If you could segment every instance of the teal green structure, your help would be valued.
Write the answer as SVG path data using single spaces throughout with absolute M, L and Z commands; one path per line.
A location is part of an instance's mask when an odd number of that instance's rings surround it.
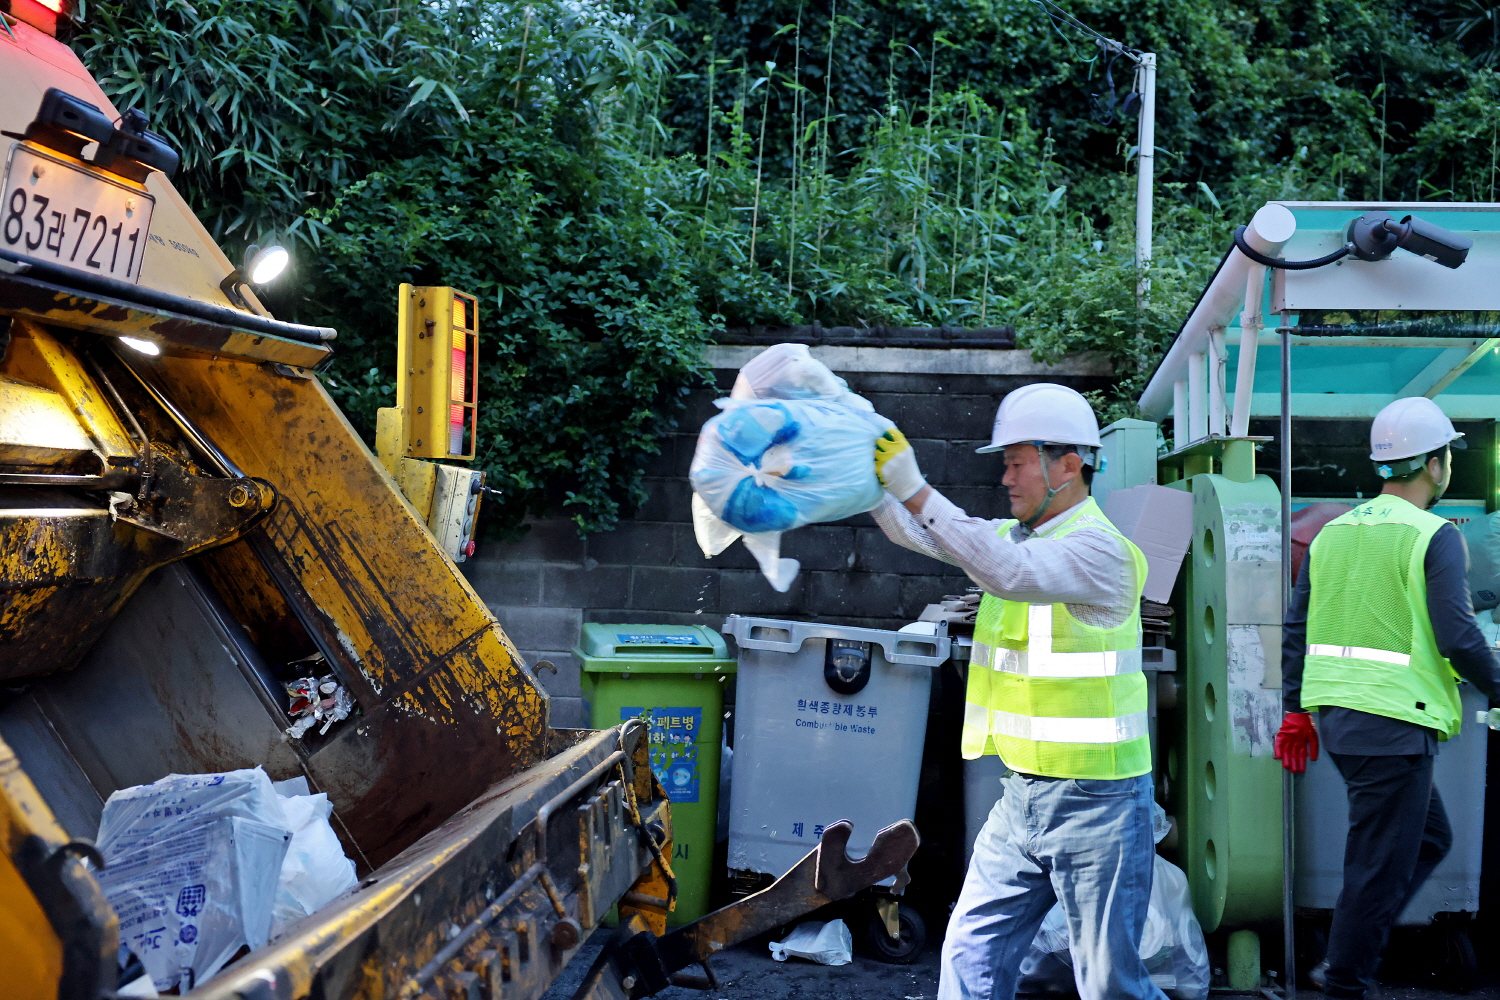
M 1300 507 L 1301 497 L 1283 498 L 1273 479 L 1255 473 L 1255 452 L 1275 438 L 1250 436 L 1249 420 L 1281 419 L 1282 333 L 1286 333 L 1291 370 L 1290 415 L 1298 419 L 1368 419 L 1397 397 L 1428 396 L 1456 421 L 1500 417 L 1500 205 L 1318 203 L 1286 202 L 1265 205 L 1246 228 L 1245 240 L 1260 253 L 1292 262 L 1322 257 L 1343 245 L 1348 224 L 1366 210 L 1415 215 L 1474 240 L 1467 262 L 1454 271 L 1400 250 L 1384 261 L 1344 260 L 1311 270 L 1269 269 L 1234 249 L 1226 257 L 1139 398 L 1142 417 L 1172 426 L 1158 459 L 1157 481 L 1194 495 L 1192 543 L 1173 598 L 1178 669 L 1173 679 L 1177 709 L 1162 722 L 1157 795 L 1177 823 L 1177 858 L 1189 877 L 1197 916 L 1206 932 L 1264 927 L 1283 915 L 1283 773 L 1271 750 L 1280 719 L 1280 630 L 1283 607 L 1282 530 L 1285 507 Z M 1495 510 L 1493 474 L 1481 510 Z

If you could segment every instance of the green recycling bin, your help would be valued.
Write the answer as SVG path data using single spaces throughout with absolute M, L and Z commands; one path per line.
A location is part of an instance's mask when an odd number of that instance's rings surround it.
M 737 666 L 720 634 L 709 627 L 584 623 L 580 643 L 572 652 L 580 664 L 584 697 L 590 702 L 592 726 L 603 729 L 640 716 L 649 722 L 652 769 L 670 798 L 673 833 L 673 855 L 671 861 L 678 883 L 677 907 L 667 918 L 671 927 L 689 923 L 709 912 L 709 887 L 716 836 L 724 688 Z

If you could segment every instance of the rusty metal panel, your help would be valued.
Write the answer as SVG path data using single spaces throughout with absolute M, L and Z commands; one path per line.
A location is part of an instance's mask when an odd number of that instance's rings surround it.
M 10 326 L 11 342 L 3 357 L 6 372 L 19 379 L 54 390 L 61 395 L 75 418 L 94 442 L 100 465 L 129 464 L 135 459 L 139 443 L 134 441 L 122 422 L 126 418 L 115 413 L 109 399 L 85 366 L 75 349 L 35 323 L 15 320 Z
M 18 490 L 0 494 L 0 678 L 18 678 L 39 675 L 72 666 L 105 628 L 126 596 L 153 566 L 169 560 L 177 548 L 172 539 L 140 531 L 126 523 L 111 520 L 107 510 L 90 507 L 60 491 Z
M 156 571 L 139 588 L 76 669 L 36 681 L 28 687 L 27 696 L 101 799 L 120 788 L 151 782 L 167 774 L 210 772 L 263 765 L 275 781 L 304 773 L 297 756 L 281 731 L 287 720 L 272 716 L 264 691 L 258 689 L 252 652 L 215 610 L 209 597 L 188 567 L 175 564 Z M 10 731 L 9 720 L 29 711 L 23 703 L 0 708 L 0 728 Z M 69 829 L 72 836 L 94 837 L 97 828 Z M 29 770 L 35 756 L 22 753 Z
M 141 580 L 155 567 L 238 536 L 246 526 L 262 516 L 275 495 L 261 482 L 195 477 L 172 460 L 170 453 L 153 444 L 146 453 L 139 492 L 109 507 L 65 490 L 0 490 L 0 679 L 24 678 L 68 669 L 88 650 Z
M 76 419 L 62 394 L 47 388 L 0 377 L 0 465 L 28 470 L 70 466 L 82 458 L 92 457 L 93 443 Z
M 541 758 L 546 735 L 546 697 L 488 611 L 316 380 L 285 376 L 262 366 L 222 359 L 213 361 L 162 356 L 152 363 L 151 376 L 182 414 L 211 440 L 241 475 L 264 478 L 278 492 L 278 506 L 249 535 L 258 556 L 356 700 L 360 713 L 310 756 L 309 771 L 340 807 L 350 831 L 374 864 L 380 864 L 484 791 L 497 777 L 518 772 Z

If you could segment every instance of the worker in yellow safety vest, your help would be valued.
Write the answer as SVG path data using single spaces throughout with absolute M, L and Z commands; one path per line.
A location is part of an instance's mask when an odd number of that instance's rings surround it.
M 999 405 L 990 442 L 980 453 L 1004 452 L 1003 484 L 1013 517 L 1002 521 L 972 518 L 924 482 L 911 445 L 898 429 L 876 442 L 876 469 L 888 496 L 872 513 L 887 536 L 898 544 L 962 568 L 984 591 L 976 622 L 962 737 L 964 758 L 997 753 L 1011 770 L 1002 781 L 1003 793 L 980 833 L 942 948 L 939 1000 L 1012 1000 L 1021 963 L 1047 911 L 1060 900 L 1070 933 L 1076 985 L 1083 1000 L 1162 997 L 1138 955 L 1153 880 L 1151 757 L 1147 724 L 1147 685 L 1141 670 L 1140 600 L 1147 569 L 1144 557 L 1105 517 L 1089 493 L 1100 442 L 1096 415 L 1080 393 L 1058 384 L 1032 384 L 1008 394 Z
M 1434 401 L 1416 397 L 1398 400 L 1379 411 L 1371 427 L 1371 458 L 1384 484 L 1380 495 L 1326 524 L 1316 536 L 1301 567 L 1285 620 L 1283 647 L 1284 722 L 1275 742 L 1275 755 L 1289 772 L 1302 773 L 1319 751 L 1319 736 L 1347 786 L 1349 813 L 1342 888 L 1334 910 L 1326 958 L 1310 976 L 1331 997 L 1362 998 L 1371 984 L 1392 924 L 1449 849 L 1453 836 L 1433 776 L 1438 744 L 1457 734 L 1463 719 L 1456 677 L 1467 679 L 1492 700 L 1500 693 L 1500 672 L 1473 615 L 1467 580 L 1467 549 L 1456 526 L 1430 511 L 1450 483 L 1452 450 L 1466 445 Z M 1320 713 L 1316 729 L 1309 711 Z

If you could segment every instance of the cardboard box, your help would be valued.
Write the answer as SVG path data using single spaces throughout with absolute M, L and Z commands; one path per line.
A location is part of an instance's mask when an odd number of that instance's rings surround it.
M 1117 529 L 1142 550 L 1147 559 L 1149 568 L 1143 595 L 1149 600 L 1164 603 L 1168 602 L 1178 573 L 1191 540 L 1193 525 L 1193 496 L 1185 490 L 1149 484 L 1126 489 L 1112 490 L 1105 499 L 1104 513 Z

